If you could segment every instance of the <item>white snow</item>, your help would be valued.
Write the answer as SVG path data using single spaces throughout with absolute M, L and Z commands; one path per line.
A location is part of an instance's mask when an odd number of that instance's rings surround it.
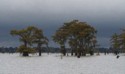
M 18 55 L 20 54 L 1 54 L 0 52 L 0 74 L 125 74 L 125 55 L 120 55 L 120 58 L 118 59 L 116 59 L 116 56 L 112 54 L 106 55 L 101 54 L 100 56 L 95 56 L 97 55 L 92 56 L 88 56 L 79 58 L 73 57 L 71 56 L 63 57 L 63 59 L 61 59 L 60 54 L 49 54 L 51 55 L 44 54 L 40 57 L 37 55 L 32 55 L 29 57 L 22 57 Z

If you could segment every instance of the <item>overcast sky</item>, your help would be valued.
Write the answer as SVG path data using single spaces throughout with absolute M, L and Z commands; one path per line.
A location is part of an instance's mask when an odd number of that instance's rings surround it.
M 0 47 L 3 46 L 18 46 L 19 44 L 17 40 L 14 40 L 18 37 L 12 37 L 9 33 L 11 29 L 20 29 L 30 25 L 33 25 L 38 27 L 44 30 L 44 33 L 47 37 L 51 38 L 51 35 L 61 26 L 62 26 L 64 22 L 68 22 L 73 20 L 76 19 L 86 22 L 91 25 L 95 27 L 98 31 L 97 37 L 99 42 L 101 46 L 99 47 L 109 47 L 110 45 L 110 44 L 109 40 L 112 34 L 116 32 L 116 33 L 120 32 L 120 28 L 125 28 L 125 0 L 0 0 Z M 50 39 L 50 46 L 56 46 L 58 45 L 54 44 Z

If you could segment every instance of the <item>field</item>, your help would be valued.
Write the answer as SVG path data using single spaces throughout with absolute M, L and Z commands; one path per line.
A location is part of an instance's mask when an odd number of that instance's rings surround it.
M 115 55 L 112 54 L 106 55 L 101 54 L 100 56 L 95 56 L 97 55 L 91 56 L 89 56 L 78 58 L 70 56 L 63 57 L 61 60 L 60 54 L 52 54 L 46 55 L 48 54 L 42 54 L 42 56 L 40 57 L 36 55 L 30 55 L 30 57 L 23 57 L 16 53 L 17 54 L 1 54 L 0 52 L 0 74 L 125 74 L 125 54 L 121 54 L 119 59 L 117 59 Z

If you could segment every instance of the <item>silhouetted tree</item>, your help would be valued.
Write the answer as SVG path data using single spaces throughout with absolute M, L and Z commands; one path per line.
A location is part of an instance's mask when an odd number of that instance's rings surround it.
M 119 36 L 119 35 L 115 33 L 115 34 L 112 35 L 111 40 L 112 46 L 114 50 L 114 52 L 117 56 L 118 52 L 119 47 L 120 49 L 120 44 L 119 39 L 120 41 Z M 106 54 L 106 51 L 105 52 Z
M 95 35 L 97 31 L 91 26 L 85 22 L 81 22 L 77 20 L 73 20 L 73 21 L 66 23 L 64 23 L 64 25 L 56 31 L 55 35 L 53 36 L 53 40 L 59 44 L 63 47 L 65 47 L 65 43 L 68 41 L 69 44 L 72 49 L 72 56 L 74 51 L 76 56 L 77 55 L 79 58 L 82 54 L 83 55 L 85 56 L 87 52 L 88 49 L 92 49 L 95 45 L 96 43 L 96 39 Z
M 64 31 L 64 29 L 60 28 L 60 29 L 56 31 L 56 32 L 52 37 L 55 42 L 59 44 L 61 49 L 61 53 L 65 56 L 66 54 L 65 44 L 67 39 L 68 32 Z
M 43 35 L 42 30 L 37 28 L 38 27 L 30 26 L 24 29 L 18 30 L 11 30 L 10 34 L 13 36 L 18 36 L 20 41 L 23 42 L 23 46 L 22 44 L 18 49 L 18 52 L 22 53 L 24 57 L 25 56 L 29 56 L 29 53 L 34 53 L 37 51 L 34 49 L 30 47 L 35 43 L 39 44 L 38 45 L 37 47 L 39 51 L 39 55 L 41 55 L 41 50 L 40 49 L 42 44 L 47 44 L 47 38 L 44 36 Z
M 46 45 L 48 48 L 48 41 L 47 36 L 46 38 L 43 34 L 43 31 L 40 29 L 36 28 L 33 36 L 34 36 L 33 43 L 37 44 L 37 49 L 39 53 L 39 56 L 41 56 L 42 49 L 42 45 Z

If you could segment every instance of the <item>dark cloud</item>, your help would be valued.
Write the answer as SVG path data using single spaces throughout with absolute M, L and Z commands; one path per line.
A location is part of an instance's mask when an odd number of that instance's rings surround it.
M 50 46 L 57 46 L 52 42 L 51 37 L 56 30 L 65 22 L 68 22 L 74 19 L 77 19 L 81 21 L 84 21 L 95 27 L 98 31 L 97 36 L 99 42 L 102 46 L 103 47 L 109 47 L 110 43 L 109 41 L 112 34 L 116 32 L 120 33 L 120 28 L 124 28 L 125 26 L 124 27 L 125 22 L 124 21 L 125 17 L 124 15 L 125 11 L 124 6 L 125 8 L 125 1 L 123 0 L 0 0 L 0 46 L 15 46 L 19 45 L 17 39 L 13 38 L 9 33 L 11 29 L 19 29 L 24 28 L 30 25 L 33 25 L 38 27 L 44 30 L 44 34 L 50 39 Z

